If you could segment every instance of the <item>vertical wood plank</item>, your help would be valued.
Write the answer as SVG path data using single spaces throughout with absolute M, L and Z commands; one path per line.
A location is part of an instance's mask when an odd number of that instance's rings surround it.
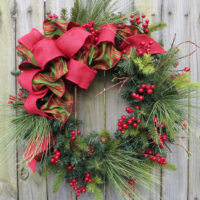
M 162 196 L 163 200 L 187 200 L 187 194 L 188 186 L 187 182 L 188 178 L 188 161 L 187 156 L 183 149 L 179 147 L 175 146 L 170 146 L 172 153 L 168 155 L 167 160 L 171 163 L 175 164 L 175 166 L 179 169 L 175 172 L 167 170 L 163 170 L 163 179 Z M 163 39 L 164 45 L 166 49 L 170 48 L 175 32 L 177 36 L 175 44 L 177 44 L 182 41 L 190 40 L 190 33 L 189 28 L 190 23 L 188 19 L 187 14 L 189 14 L 189 7 L 190 1 L 186 0 L 185 1 L 179 0 L 174 1 L 172 0 L 167 0 L 169 1 L 164 1 L 162 6 L 163 10 L 162 17 L 163 21 L 167 23 L 168 27 L 163 31 Z M 190 49 L 186 46 L 181 46 L 182 54 L 184 55 L 188 53 Z M 182 69 L 189 64 L 187 60 L 183 60 L 179 62 Z M 187 149 L 187 143 L 189 142 L 185 138 L 184 143 Z M 178 144 L 182 141 L 177 141 Z
M 0 77 L 0 100 L 1 98 L 0 120 L 5 123 L 1 123 L 0 135 L 2 136 L 8 134 L 9 124 L 5 119 L 5 117 L 8 113 L 6 107 L 7 105 L 3 106 L 4 102 L 6 105 L 9 94 L 15 94 L 15 79 L 10 75 L 10 71 L 13 71 L 15 68 L 15 0 L 6 1 L 0 0 L 0 48 L 1 46 L 0 61 L 1 70 Z M 6 160 L 3 165 L 0 166 L 0 200 L 4 200 L 6 199 L 13 200 L 17 200 L 17 184 L 16 161 L 16 156 L 15 149 L 17 148 L 13 145 L 4 151 L 1 149 L 0 159 L 2 165 L 2 161 Z M 10 152 L 14 153 L 12 157 L 10 157 Z M 1 103 L 3 99 L 3 104 Z M 13 131 L 15 130 L 10 130 Z
M 43 0 L 21 0 L 16 2 L 17 4 L 17 17 L 16 32 L 16 36 L 17 40 L 19 38 L 30 31 L 33 27 L 38 28 L 41 32 L 42 30 L 42 24 L 44 17 L 44 4 Z M 30 170 L 27 165 L 24 167 L 19 169 L 18 175 L 19 179 L 19 199 L 22 200 L 37 200 L 35 199 L 45 200 L 47 199 L 46 186 L 46 179 L 41 177 L 36 173 L 35 174 L 31 171 Z M 24 147 L 22 146 L 19 150 L 19 158 L 20 160 L 23 155 Z M 21 61 L 19 57 L 17 57 L 17 63 L 18 65 Z
M 199 146 L 200 142 L 199 137 L 200 127 L 199 120 L 195 120 L 194 121 L 194 116 L 197 119 L 198 119 L 200 115 L 200 111 L 198 110 L 194 111 L 194 109 L 190 114 L 192 129 L 188 134 L 192 136 L 189 140 L 189 150 L 192 154 L 189 161 L 189 167 L 188 188 L 188 200 L 199 200 L 200 198 L 200 192 L 199 188 L 200 182 L 200 150 Z M 189 11 L 188 16 L 190 19 L 190 27 L 187 28 L 190 29 L 190 40 L 200 45 L 200 31 L 199 33 L 200 27 L 200 2 L 198 1 L 192 0 L 194 1 L 190 1 L 190 13 Z M 196 82 L 200 82 L 200 71 L 199 67 L 200 61 L 200 56 L 199 58 L 200 50 L 199 52 L 198 48 L 196 53 L 190 57 L 191 70 L 192 80 Z M 199 105 L 200 105 L 200 98 L 194 101 Z M 191 47 L 192 50 L 195 49 L 192 45 Z
M 52 190 L 52 185 L 54 181 L 55 177 L 55 174 L 49 174 L 47 178 L 47 183 L 48 189 L 47 187 L 48 196 L 48 200 L 61 199 L 68 199 L 70 195 L 70 189 L 67 183 L 66 182 L 62 183 L 62 184 L 59 189 L 57 193 L 53 193 Z M 56 0 L 58 1 L 51 0 L 47 0 L 46 3 L 46 12 L 45 14 L 51 13 L 54 14 L 54 13 L 58 15 L 59 17 L 61 10 L 61 9 L 66 8 L 69 14 L 71 9 L 71 8 L 73 5 L 74 1 L 72 0 L 68 1 L 64 0 Z

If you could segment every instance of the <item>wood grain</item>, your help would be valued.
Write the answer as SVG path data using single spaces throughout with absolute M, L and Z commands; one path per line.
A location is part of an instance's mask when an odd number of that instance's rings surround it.
M 190 137 L 189 142 L 189 151 L 190 151 L 192 155 L 189 161 L 188 178 L 188 200 L 199 200 L 200 198 L 200 192 L 199 188 L 200 180 L 200 144 L 200 139 L 199 135 L 200 131 L 200 125 L 199 121 L 200 111 L 198 110 L 192 110 L 190 114 L 190 122 L 193 128 L 191 129 L 189 133 Z M 199 34 L 200 26 L 200 2 L 198 1 L 190 1 L 189 6 L 190 11 L 188 15 L 190 22 L 190 27 L 187 28 L 190 29 L 190 40 L 194 42 L 199 45 L 200 45 L 200 32 Z M 190 57 L 190 64 L 191 70 L 192 80 L 200 82 L 200 69 L 199 71 L 200 58 L 199 56 L 200 50 L 196 48 L 197 52 L 195 54 Z M 196 99 L 198 100 L 193 101 L 199 105 L 200 105 L 200 98 Z M 190 46 L 190 51 L 195 49 L 194 46 Z M 195 118 L 199 120 L 194 120 Z
M 172 153 L 169 153 L 167 160 L 175 165 L 179 169 L 175 172 L 167 170 L 163 170 L 163 178 L 162 196 L 163 200 L 186 200 L 187 198 L 188 186 L 187 182 L 188 178 L 188 161 L 187 156 L 183 149 L 175 145 L 169 147 L 172 149 Z M 190 1 L 186 0 L 184 2 L 180 0 L 172 1 L 174 0 L 170 0 L 166 1 L 163 1 L 162 10 L 162 17 L 163 21 L 167 23 L 168 27 L 163 30 L 163 39 L 164 45 L 166 49 L 171 47 L 175 32 L 177 35 L 175 43 L 176 44 L 183 41 L 190 40 L 190 30 L 186 28 L 191 24 L 186 14 L 190 12 L 189 7 Z M 181 46 L 181 51 L 183 55 L 187 54 L 190 50 L 187 46 Z M 187 59 L 180 61 L 180 65 L 182 69 L 189 64 Z M 187 144 L 188 142 L 186 138 L 183 142 L 187 149 Z M 180 139 L 177 143 L 181 143 Z
M 43 0 L 19 0 L 21 1 L 17 1 L 16 7 L 17 9 L 16 38 L 19 38 L 30 31 L 33 27 L 38 28 L 41 32 L 42 30 L 42 22 L 44 18 L 44 4 Z M 36 173 L 35 174 L 27 167 L 29 166 L 24 166 L 24 169 L 20 167 L 18 173 L 19 189 L 18 194 L 19 192 L 19 199 L 22 200 L 45 200 L 47 199 L 46 186 L 46 179 L 41 177 Z M 19 160 L 22 158 L 24 150 L 24 146 L 22 146 L 19 150 Z M 17 63 L 18 65 L 21 61 L 18 56 L 17 59 Z
M 9 128 L 9 123 L 5 117 L 15 113 L 8 112 L 7 107 L 7 103 L 9 94 L 15 94 L 15 79 L 9 75 L 11 70 L 12 72 L 15 68 L 15 5 L 13 0 L 7 1 L 9 2 L 0 0 L 0 48 L 1 46 L 0 61 L 1 70 L 0 77 L 0 99 L 1 103 L 0 108 L 0 121 L 1 119 L 0 133 L 1 137 L 9 134 L 9 131 L 15 131 Z M 17 183 L 16 160 L 16 149 L 15 144 L 5 149 L 1 149 L 0 160 L 1 160 L 0 171 L 0 200 L 4 200 L 6 199 L 13 200 L 17 200 Z M 10 155 L 12 152 L 12 156 Z

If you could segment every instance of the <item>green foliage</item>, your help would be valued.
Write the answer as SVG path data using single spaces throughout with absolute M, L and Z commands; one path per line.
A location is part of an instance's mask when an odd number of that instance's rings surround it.
M 111 23 L 116 24 L 124 22 L 127 19 L 125 18 L 121 18 L 121 15 L 119 14 L 112 14 L 114 10 L 113 8 L 116 2 L 112 3 L 111 2 L 110 0 L 97 0 L 99 1 L 93 0 L 88 0 L 85 2 L 82 0 L 76 0 L 74 4 L 74 6 L 71 11 L 71 20 L 81 24 L 87 23 L 93 20 L 94 22 L 95 20 L 96 27 L 98 27 L 104 24 Z
M 61 184 L 62 184 L 67 173 L 67 171 L 64 167 L 64 169 L 60 169 L 58 170 L 55 178 L 53 183 L 52 190 L 55 194 L 58 190 Z
M 153 31 L 154 32 L 160 30 L 161 30 L 167 26 L 165 23 L 159 22 L 160 23 L 155 23 L 150 25 L 149 28 L 149 35 L 151 35 Z
M 140 57 L 132 58 L 133 60 L 133 62 L 137 67 L 138 65 L 139 71 L 143 71 L 141 72 L 146 75 L 152 74 L 156 71 L 155 70 L 153 63 L 154 58 L 149 54 L 146 53 L 144 56 L 145 57 Z
M 102 200 L 103 199 L 101 190 L 100 189 L 97 185 L 98 184 L 92 183 L 90 184 L 88 184 L 87 187 L 87 191 L 93 193 L 96 199 L 97 200 Z
M 61 11 L 61 16 L 60 16 L 62 20 L 67 21 L 68 19 L 68 14 L 67 9 L 64 9 L 64 7 Z

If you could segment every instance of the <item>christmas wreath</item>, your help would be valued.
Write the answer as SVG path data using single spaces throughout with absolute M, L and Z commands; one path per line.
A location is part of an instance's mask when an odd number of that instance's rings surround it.
M 78 197 L 86 192 L 94 193 L 96 199 L 101 200 L 101 186 L 111 183 L 122 197 L 126 199 L 143 199 L 138 190 L 137 185 L 148 188 L 150 184 L 157 180 L 152 176 L 152 167 L 157 166 L 175 169 L 166 159 L 169 143 L 173 144 L 182 130 L 187 135 L 187 117 L 188 107 L 193 108 L 190 99 L 195 97 L 200 85 L 190 81 L 189 67 L 177 68 L 179 57 L 179 47 L 174 45 L 167 51 L 150 36 L 152 32 L 164 27 L 162 23 L 150 25 L 144 14 L 140 15 L 135 11 L 128 17 L 120 13 L 112 14 L 109 4 L 110 0 L 94 1 L 88 0 L 86 4 L 77 0 L 71 12 L 71 18 L 68 20 L 66 9 L 62 9 L 61 18 L 56 15 L 48 15 L 43 24 L 44 35 L 34 28 L 18 40 L 17 53 L 23 59 L 18 71 L 11 73 L 17 76 L 18 83 L 21 87 L 17 97 L 10 95 L 9 107 L 17 111 L 11 122 L 17 127 L 15 132 L 2 140 L 6 145 L 16 141 L 17 145 L 21 145 L 25 140 L 26 144 L 24 156 L 33 172 L 36 172 L 36 163 L 41 162 L 37 167 L 39 173 L 47 174 L 52 171 L 57 174 L 53 186 L 53 192 L 57 191 L 61 183 L 66 179 L 72 189 L 72 194 Z M 129 105 L 126 109 L 126 113 L 119 118 L 114 136 L 104 129 L 101 133 L 94 132 L 87 134 L 82 134 L 81 127 L 82 122 L 77 119 L 76 103 L 77 87 L 88 89 L 99 70 L 109 70 L 113 77 L 112 84 L 107 90 L 119 85 L 119 92 Z M 75 115 L 71 116 L 74 104 Z M 107 91 L 103 90 L 99 95 Z

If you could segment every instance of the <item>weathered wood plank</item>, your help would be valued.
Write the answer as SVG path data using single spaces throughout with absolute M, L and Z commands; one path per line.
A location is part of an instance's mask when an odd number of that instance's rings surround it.
M 178 0 L 176 1 L 171 0 L 167 1 L 163 1 L 162 10 L 162 17 L 163 21 L 167 23 L 168 27 L 163 30 L 163 40 L 166 50 L 171 46 L 175 32 L 177 35 L 175 45 L 182 41 L 190 40 L 190 31 L 187 27 L 191 24 L 187 16 L 189 12 L 189 7 L 190 1 L 186 0 L 184 1 Z M 162 196 L 163 200 L 179 200 L 179 199 L 183 200 L 187 200 L 187 196 L 188 182 L 187 184 L 188 176 L 188 161 L 187 156 L 183 149 L 174 145 L 169 147 L 172 149 L 172 153 L 168 155 L 168 159 L 171 163 L 175 164 L 178 169 L 176 172 L 174 172 L 167 170 L 163 170 L 163 179 Z M 183 46 L 181 47 L 183 55 L 188 54 L 189 50 L 188 46 Z M 181 69 L 188 65 L 188 61 L 183 59 L 180 63 Z M 187 139 L 185 139 L 185 145 L 187 148 Z M 182 141 L 177 141 L 178 144 Z
M 21 1 L 17 1 L 17 17 L 16 32 L 16 36 L 17 40 L 19 38 L 30 31 L 33 27 L 38 28 L 41 32 L 42 30 L 42 24 L 44 17 L 44 4 L 43 0 L 19 0 Z M 19 169 L 18 175 L 19 179 L 19 199 L 22 200 L 37 200 L 35 199 L 45 200 L 47 199 L 46 186 L 46 179 L 39 176 L 37 173 L 35 175 L 27 166 L 23 167 L 25 168 Z M 22 146 L 19 150 L 19 160 L 23 155 L 24 147 Z M 17 65 L 21 62 L 20 58 L 17 57 Z
M 9 125 L 8 121 L 5 120 L 5 116 L 9 114 L 6 108 L 7 100 L 10 94 L 15 94 L 15 79 L 10 75 L 10 71 L 13 71 L 15 68 L 15 7 L 14 0 L 6 1 L 1 0 L 0 3 L 0 48 L 1 46 L 0 61 L 1 70 L 0 77 L 0 96 L 1 102 L 0 117 L 2 117 L 0 120 L 3 121 L 4 119 L 4 123 L 1 123 L 0 135 L 2 136 L 8 134 Z M 1 148 L 0 161 L 4 161 L 4 164 L 0 166 L 0 200 L 8 199 L 11 200 L 17 200 L 17 184 L 16 161 L 16 155 L 15 151 L 16 147 L 13 145 L 3 151 Z M 10 152 L 14 153 L 12 157 L 10 157 Z M 3 100 L 3 105 L 1 104 Z M 9 131 L 14 131 L 13 129 Z
M 200 152 L 199 143 L 200 145 L 199 137 L 200 127 L 199 120 L 194 120 L 194 118 L 198 118 L 200 116 L 200 112 L 198 110 L 196 111 L 192 110 L 194 111 L 190 114 L 191 126 L 192 124 L 192 130 L 188 134 L 192 136 L 189 140 L 189 151 L 190 151 L 192 155 L 189 161 L 189 170 L 188 189 L 189 193 L 188 194 L 188 200 L 199 200 L 200 198 L 200 192 L 199 188 L 200 182 Z M 190 29 L 190 40 L 200 45 L 200 33 L 199 35 L 200 25 L 199 17 L 200 9 L 200 2 L 198 1 L 190 1 L 190 13 L 189 11 L 188 16 L 190 19 L 190 27 L 187 28 Z M 190 57 L 191 70 L 192 80 L 195 81 L 200 81 L 200 69 L 199 71 L 200 57 L 199 58 L 200 51 L 198 50 L 196 51 L 198 52 Z M 199 105 L 200 105 L 200 100 L 198 97 L 198 99 L 194 101 Z M 196 49 L 192 46 L 191 50 L 192 49 Z

